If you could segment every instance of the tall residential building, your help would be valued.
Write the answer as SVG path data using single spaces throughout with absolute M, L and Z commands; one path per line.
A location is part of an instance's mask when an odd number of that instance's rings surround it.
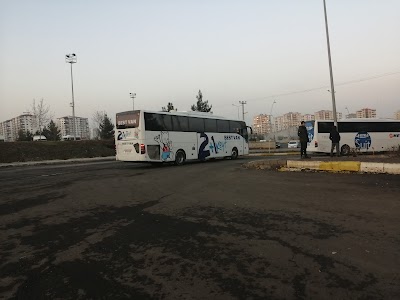
M 266 134 L 272 132 L 271 119 L 272 118 L 268 115 L 264 114 L 259 114 L 261 115 L 256 115 L 253 119 L 253 132 L 257 134 Z
M 359 118 L 376 118 L 376 109 L 364 108 L 356 112 L 356 117 Z
M 322 111 L 315 112 L 315 120 L 333 120 L 333 111 L 327 110 L 320 110 Z M 337 115 L 337 119 L 342 119 L 342 113 L 338 112 L 335 114 Z
M 21 115 L 6 121 L 0 123 L 0 133 L 4 138 L 4 140 L 10 142 L 18 140 L 18 133 L 21 129 L 25 132 L 30 131 L 28 132 L 34 133 L 38 129 L 36 123 L 36 119 L 31 113 L 25 113 Z
M 89 139 L 90 137 L 89 126 L 88 118 L 75 117 L 76 138 L 77 137 L 81 139 Z M 73 116 L 66 116 L 57 119 L 59 128 L 62 136 L 74 136 Z
M 287 129 L 294 126 L 299 126 L 299 125 L 302 120 L 302 116 L 300 113 L 296 112 L 289 112 L 281 116 L 279 116 L 275 118 L 275 131 L 279 131 Z
M 395 119 L 400 120 L 400 110 L 396 112 L 395 115 Z
M 315 120 L 315 115 L 309 114 L 304 114 L 306 115 L 302 115 L 302 121 L 311 121 Z
M 357 114 L 355 113 L 350 113 L 345 116 L 346 119 L 355 118 L 357 117 Z

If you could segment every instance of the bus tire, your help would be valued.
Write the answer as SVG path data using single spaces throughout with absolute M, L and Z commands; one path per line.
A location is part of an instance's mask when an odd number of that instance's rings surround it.
M 237 159 L 238 157 L 238 151 L 236 147 L 232 149 L 231 158 L 233 160 Z
M 351 149 L 350 149 L 349 145 L 345 144 L 346 145 L 342 145 L 341 148 L 341 155 L 346 156 L 350 155 L 350 153 Z
M 175 155 L 175 165 L 180 166 L 184 164 L 186 160 L 186 156 L 184 151 L 182 150 L 178 150 Z

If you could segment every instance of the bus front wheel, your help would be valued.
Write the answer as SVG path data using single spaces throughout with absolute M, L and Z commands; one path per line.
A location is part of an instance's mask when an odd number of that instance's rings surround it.
M 176 152 L 175 157 L 175 165 L 179 166 L 184 164 L 186 159 L 186 155 L 185 155 L 184 151 L 180 150 Z
M 238 152 L 237 148 L 233 148 L 232 151 L 231 155 L 231 159 L 233 160 L 238 158 Z
M 341 149 L 341 155 L 346 156 L 348 156 L 350 153 L 350 149 L 349 145 L 346 144 L 342 146 Z

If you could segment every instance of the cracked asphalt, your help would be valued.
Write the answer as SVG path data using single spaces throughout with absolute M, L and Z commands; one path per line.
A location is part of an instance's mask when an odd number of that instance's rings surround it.
M 309 172 L 285 172 L 245 169 L 240 165 L 256 158 L 187 164 L 181 167 L 107 162 L 0 169 L 0 298 L 37 299 L 236 299 L 400 299 L 400 177 L 395 175 L 313 173 Z

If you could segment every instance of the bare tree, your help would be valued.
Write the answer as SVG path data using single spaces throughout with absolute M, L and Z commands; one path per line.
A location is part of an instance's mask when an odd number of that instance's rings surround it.
M 106 112 L 104 111 L 95 111 L 92 117 L 92 120 L 94 124 L 94 127 L 96 131 L 96 139 L 99 139 L 100 137 L 100 125 L 103 124 L 106 114 Z
M 36 99 L 33 99 L 32 110 L 36 123 L 36 125 L 41 136 L 44 127 L 46 127 L 52 119 L 52 115 L 51 115 L 49 106 L 45 104 L 43 98 L 36 104 Z

